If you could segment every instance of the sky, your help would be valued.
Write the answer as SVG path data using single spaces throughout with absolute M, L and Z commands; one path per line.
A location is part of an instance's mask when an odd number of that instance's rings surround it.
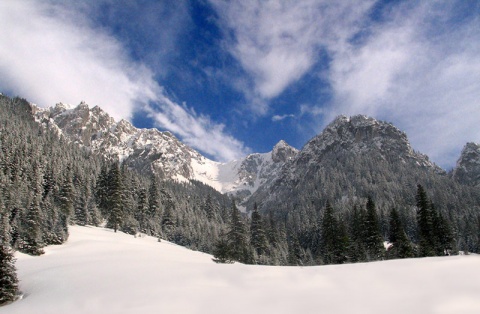
M 20 96 L 45 108 L 60 102 L 76 105 L 84 101 L 92 107 L 98 105 L 116 119 L 125 118 L 138 127 L 154 127 L 172 132 L 183 141 L 214 160 L 225 161 L 241 158 L 250 152 L 268 152 L 280 139 L 299 149 L 337 116 L 363 114 L 392 123 L 406 133 L 414 149 L 428 155 L 435 163 L 448 170 L 454 166 L 466 142 L 480 142 L 480 4 L 477 0 L 447 1 L 407 1 L 382 0 L 346 1 L 307 0 L 299 1 L 263 0 L 162 0 L 158 1 L 100 0 L 83 1 L 65 0 L 2 0 L 0 6 L 0 92 L 12 96 Z

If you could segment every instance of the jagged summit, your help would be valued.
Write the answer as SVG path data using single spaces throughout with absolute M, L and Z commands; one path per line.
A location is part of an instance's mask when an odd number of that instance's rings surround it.
M 117 122 L 98 106 L 91 108 L 84 101 L 75 107 L 60 102 L 53 107 L 44 109 L 32 106 L 35 117 L 38 122 L 56 130 L 70 140 L 100 153 L 119 158 L 130 167 L 149 173 L 153 170 L 168 179 L 173 179 L 182 181 L 197 180 L 209 185 L 224 193 L 232 193 L 243 199 L 255 192 L 258 187 L 271 180 L 286 161 L 290 160 L 299 152 L 284 141 L 277 143 L 271 152 L 260 154 L 251 154 L 240 160 L 223 163 L 213 161 L 203 156 L 195 150 L 184 144 L 169 131 L 162 132 L 157 129 L 138 129 L 128 121 L 123 119 Z
M 469 142 L 464 147 L 458 160 L 455 168 L 453 172 L 453 177 L 458 181 L 465 184 L 474 185 L 480 185 L 480 144 Z
M 307 143 L 301 153 L 309 155 L 303 158 L 308 158 L 321 155 L 331 150 L 335 150 L 338 152 L 345 150 L 358 154 L 370 151 L 375 151 L 384 158 L 394 160 L 398 159 L 404 162 L 413 161 L 419 165 L 434 169 L 438 172 L 443 173 L 444 171 L 429 160 L 428 156 L 415 152 L 412 148 L 405 133 L 389 123 L 377 120 L 373 118 L 363 115 L 356 115 L 351 117 L 339 116 L 331 123 L 322 132 Z
M 285 162 L 288 160 L 292 159 L 298 152 L 298 150 L 288 144 L 283 140 L 281 140 L 273 147 L 272 154 L 272 160 L 277 163 L 280 162 Z
M 363 115 L 356 115 L 351 117 L 339 116 L 333 121 L 319 134 L 313 138 L 278 172 L 279 174 L 275 179 L 264 185 L 250 198 L 248 206 L 252 206 L 252 202 L 257 202 L 265 210 L 272 208 L 284 208 L 285 212 L 298 205 L 298 202 L 307 202 L 310 207 L 314 201 L 323 202 L 327 199 L 353 201 L 359 197 L 380 193 L 386 194 L 383 199 L 392 199 L 406 193 L 406 189 L 411 185 L 416 186 L 419 179 L 424 180 L 437 175 L 445 177 L 445 171 L 430 161 L 427 156 L 414 151 L 411 146 L 405 133 L 391 124 Z

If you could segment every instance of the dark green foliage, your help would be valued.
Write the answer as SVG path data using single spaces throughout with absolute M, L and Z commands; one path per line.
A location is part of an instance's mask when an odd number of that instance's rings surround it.
M 268 249 L 267 242 L 266 234 L 265 233 L 263 221 L 256 204 L 254 204 L 254 208 L 252 212 L 251 218 L 250 233 L 250 240 L 251 244 L 255 251 L 257 255 L 262 255 L 266 253 Z
M 108 200 L 107 217 L 107 226 L 114 229 L 115 233 L 119 229 L 122 223 L 122 219 L 124 218 L 123 212 L 123 208 L 124 190 L 120 169 L 118 163 L 114 163 L 110 169 L 108 176 L 108 191 L 109 196 Z
M 414 252 L 411 243 L 406 234 L 401 220 L 397 210 L 393 207 L 390 213 L 389 227 L 389 242 L 393 245 L 388 251 L 388 258 L 407 258 L 414 257 Z
M 375 204 L 370 196 L 368 197 L 366 205 L 366 212 L 364 218 L 364 242 L 367 254 L 367 260 L 378 260 L 383 258 L 384 252 L 383 239 L 380 232 L 377 214 Z
M 5 304 L 16 300 L 18 293 L 18 281 L 16 273 L 15 262 L 13 252 L 9 246 L 5 242 L 0 242 L 0 306 Z
M 348 243 L 349 243 L 348 237 L 344 223 L 337 220 L 334 214 L 331 204 L 327 201 L 323 215 L 322 226 L 322 259 L 325 264 L 340 264 L 346 262 L 347 258 Z
M 304 254 L 300 244 L 299 239 L 295 236 L 293 236 L 289 239 L 288 244 L 288 252 L 287 261 L 288 265 L 293 266 L 299 266 L 303 265 Z
M 234 200 L 232 200 L 231 210 L 231 214 L 228 231 L 216 244 L 214 252 L 214 258 L 218 261 L 236 261 L 248 264 L 253 263 L 253 255 L 247 240 L 247 235 L 245 225 L 240 213 L 240 212 L 236 206 Z
M 170 194 L 164 189 L 162 189 L 161 192 L 162 199 L 162 203 L 164 207 L 162 222 L 162 228 L 164 236 L 168 240 L 172 240 L 175 232 L 175 215 L 174 217 L 175 211 L 175 205 Z

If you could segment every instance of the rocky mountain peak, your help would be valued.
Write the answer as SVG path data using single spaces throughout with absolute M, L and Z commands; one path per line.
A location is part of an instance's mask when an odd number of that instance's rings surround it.
M 361 154 L 369 152 L 373 152 L 385 159 L 394 160 L 400 160 L 404 162 L 412 161 L 422 166 L 432 168 L 439 172 L 445 172 L 430 161 L 427 156 L 415 152 L 412 148 L 405 133 L 389 123 L 377 120 L 371 117 L 363 115 L 356 115 L 351 117 L 343 116 L 338 117 L 324 129 L 325 130 L 307 143 L 302 153 L 308 155 L 303 158 L 311 159 L 322 155 L 333 150 L 339 153 L 342 151 L 348 151 L 352 153 Z
M 480 144 L 470 142 L 465 145 L 457 162 L 457 164 L 453 172 L 453 177 L 458 181 L 462 183 L 473 185 L 480 185 Z
M 281 162 L 285 162 L 294 158 L 298 152 L 299 151 L 288 144 L 283 140 L 280 140 L 274 147 L 272 151 L 272 160 L 276 163 Z

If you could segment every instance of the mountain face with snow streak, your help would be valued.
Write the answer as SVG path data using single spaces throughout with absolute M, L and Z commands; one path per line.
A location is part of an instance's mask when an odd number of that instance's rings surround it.
M 470 142 L 465 145 L 458 160 L 455 168 L 452 174 L 454 178 L 459 182 L 465 184 L 476 186 L 480 186 L 480 144 Z
M 117 157 L 129 166 L 148 174 L 153 170 L 157 173 L 162 174 L 164 178 L 182 181 L 197 180 L 213 187 L 223 193 L 231 193 L 236 195 L 242 200 L 252 194 L 260 186 L 272 180 L 284 163 L 296 155 L 297 150 L 283 141 L 279 142 L 271 152 L 260 154 L 252 154 L 243 159 L 224 163 L 215 162 L 203 156 L 198 152 L 180 141 L 170 132 L 162 132 L 156 129 L 140 129 L 133 126 L 130 122 L 123 120 L 117 122 L 98 106 L 91 108 L 83 102 L 76 107 L 59 103 L 54 107 L 44 109 L 33 107 L 36 120 L 40 123 L 54 129 L 71 141 L 108 156 Z

